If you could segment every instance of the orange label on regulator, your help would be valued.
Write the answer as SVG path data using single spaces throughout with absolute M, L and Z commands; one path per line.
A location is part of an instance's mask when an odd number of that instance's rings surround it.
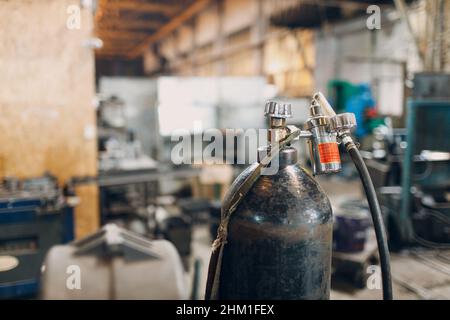
M 318 144 L 318 149 L 321 163 L 340 163 L 340 157 L 338 148 L 338 144 L 333 142 L 329 142 L 331 143 L 322 143 Z

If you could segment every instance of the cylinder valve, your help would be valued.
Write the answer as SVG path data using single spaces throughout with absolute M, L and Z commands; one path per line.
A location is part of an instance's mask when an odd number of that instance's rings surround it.
M 329 116 L 324 114 L 322 106 L 314 99 L 311 103 L 310 112 L 310 116 L 305 125 L 305 129 L 311 132 L 312 136 L 308 141 L 312 166 L 314 175 L 326 174 L 340 171 L 341 167 L 341 163 L 336 135 L 336 133 L 331 130 L 331 121 Z

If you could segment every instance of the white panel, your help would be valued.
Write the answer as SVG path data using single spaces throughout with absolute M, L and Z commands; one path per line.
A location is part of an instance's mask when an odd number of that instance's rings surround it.
M 265 127 L 265 122 L 263 113 L 265 102 L 268 97 L 265 96 L 266 80 L 262 77 L 226 77 L 219 79 L 220 122 L 219 126 L 223 128 L 261 128 Z
M 217 82 L 212 79 L 206 78 L 170 77 L 163 77 L 158 79 L 158 106 L 160 129 L 161 135 L 171 135 L 176 129 L 184 129 L 193 132 L 195 123 L 199 122 L 203 129 L 216 127 L 215 118 L 215 107 L 218 101 L 217 86 Z
M 263 77 L 178 77 L 160 77 L 158 81 L 158 95 L 160 130 L 162 135 L 171 135 L 174 130 L 183 129 L 194 132 L 196 122 L 201 122 L 202 129 L 213 128 L 262 128 L 265 124 L 263 112 L 266 99 L 271 98 L 266 95 L 266 83 Z

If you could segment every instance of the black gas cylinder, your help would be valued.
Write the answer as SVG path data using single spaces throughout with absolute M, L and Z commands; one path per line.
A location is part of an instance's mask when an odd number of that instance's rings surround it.
M 219 299 L 328 299 L 330 290 L 331 253 L 332 241 L 332 209 L 328 198 L 311 175 L 297 164 L 297 151 L 291 146 L 280 151 L 278 172 L 274 175 L 262 175 L 247 194 L 231 217 L 228 228 L 228 235 L 223 254 L 219 293 Z M 252 165 L 241 174 L 228 192 L 228 197 L 233 194 L 240 183 L 257 165 Z

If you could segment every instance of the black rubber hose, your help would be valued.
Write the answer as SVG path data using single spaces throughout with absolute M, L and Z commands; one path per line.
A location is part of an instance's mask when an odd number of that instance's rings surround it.
M 393 298 L 391 273 L 390 268 L 390 257 L 386 234 L 383 219 L 378 201 L 374 187 L 370 176 L 364 161 L 357 147 L 353 145 L 353 146 L 347 149 L 358 171 L 365 191 L 371 213 L 376 236 L 380 260 L 382 280 L 383 290 L 383 300 L 392 300 Z

